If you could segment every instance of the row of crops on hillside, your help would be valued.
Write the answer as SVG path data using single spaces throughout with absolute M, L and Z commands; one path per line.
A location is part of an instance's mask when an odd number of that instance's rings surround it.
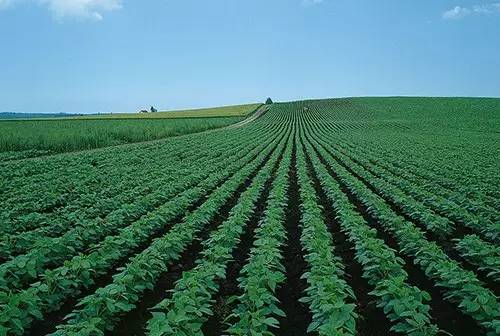
M 416 116 L 421 100 L 337 99 L 273 104 L 267 113 L 245 126 L 139 144 L 52 156 L 37 160 L 5 162 L 0 174 L 0 335 L 351 335 L 500 335 L 500 246 L 498 164 L 492 157 L 499 151 L 491 125 L 496 115 L 480 112 L 491 122 L 478 122 L 479 116 L 468 124 L 468 113 L 460 114 L 448 125 L 442 114 L 467 108 L 463 100 L 433 101 L 441 109 L 421 120 Z M 485 106 L 500 109 L 500 102 L 484 101 Z M 474 109 L 482 104 L 474 99 Z

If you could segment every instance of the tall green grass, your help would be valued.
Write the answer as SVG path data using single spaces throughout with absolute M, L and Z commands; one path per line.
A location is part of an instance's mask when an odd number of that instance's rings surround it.
M 174 119 L 133 119 L 111 120 L 102 119 L 98 120 L 78 120 L 74 119 L 56 120 L 12 120 L 0 121 L 0 152 L 5 152 L 0 157 L 9 157 L 6 152 L 30 151 L 29 157 L 38 151 L 45 153 L 74 151 L 157 139 L 173 136 L 198 132 L 221 127 L 240 121 L 242 117 L 222 117 L 218 118 L 196 118 Z

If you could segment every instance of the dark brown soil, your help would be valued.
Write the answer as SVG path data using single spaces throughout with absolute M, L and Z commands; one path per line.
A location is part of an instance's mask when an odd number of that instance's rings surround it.
M 82 298 L 95 292 L 97 288 L 103 287 L 111 283 L 116 269 L 125 266 L 131 257 L 144 250 L 154 239 L 162 236 L 170 229 L 172 225 L 183 220 L 185 214 L 192 212 L 202 204 L 206 199 L 206 197 L 202 197 L 189 207 L 186 212 L 168 223 L 159 231 L 149 237 L 148 241 L 136 248 L 126 256 L 120 259 L 110 271 L 106 274 L 97 278 L 94 284 L 88 288 L 83 290 L 80 294 L 67 300 L 58 310 L 49 313 L 44 316 L 44 320 L 35 321 L 32 326 L 28 334 L 35 336 L 48 334 L 55 331 L 56 326 L 64 322 L 64 317 L 73 311 L 77 302 Z M 232 201 L 235 204 L 242 191 L 247 188 L 251 181 L 269 158 L 271 154 L 268 154 L 263 163 L 256 168 L 245 182 L 239 188 L 233 197 L 228 203 L 230 205 Z M 138 329 L 130 327 L 140 322 L 139 321 L 129 321 L 128 328 L 133 331 Z M 217 187 L 223 184 L 223 180 Z M 207 196 L 211 191 L 207 190 Z M 158 303 L 162 300 L 158 298 Z M 134 310 L 128 314 L 133 314 Z M 163 279 L 163 275 L 159 278 Z M 142 329 L 143 324 L 140 324 Z M 135 335 L 133 333 L 129 335 Z
M 231 313 L 235 306 L 233 303 L 227 302 L 232 296 L 240 294 L 237 279 L 240 275 L 241 270 L 248 258 L 254 240 L 255 230 L 260 223 L 267 204 L 266 201 L 269 195 L 279 164 L 282 159 L 283 152 L 282 152 L 274 167 L 270 177 L 267 182 L 256 203 L 256 207 L 245 228 L 244 233 L 237 247 L 232 254 L 232 260 L 228 265 L 226 269 L 226 278 L 220 281 L 218 293 L 214 297 L 215 302 L 213 308 L 214 313 L 203 325 L 202 329 L 204 336 L 216 336 L 224 334 L 226 328 L 225 321 Z
M 173 261 L 170 268 L 163 273 L 155 286 L 153 290 L 146 291 L 134 310 L 121 317 L 119 324 L 109 335 L 126 335 L 133 336 L 145 334 L 144 330 L 147 322 L 152 316 L 150 309 L 163 300 L 170 297 L 172 293 L 168 291 L 174 287 L 176 281 L 180 279 L 183 272 L 192 269 L 203 248 L 202 242 L 208 238 L 211 232 L 219 226 L 223 221 L 227 219 L 231 210 L 236 204 L 240 196 L 250 185 L 253 179 L 268 160 L 272 153 L 270 153 L 258 167 L 235 192 L 229 201 L 225 203 L 216 216 L 207 227 L 203 229 L 198 238 L 193 241 L 185 250 L 182 254 L 180 261 Z
M 474 273 L 479 280 L 483 282 L 485 286 L 489 289 L 496 295 L 500 295 L 500 288 L 491 279 L 487 277 L 487 272 L 480 270 L 474 265 L 470 263 L 458 254 L 454 247 L 455 239 L 463 238 L 467 234 L 475 233 L 469 228 L 464 226 L 463 224 L 455 222 L 454 225 L 454 229 L 449 237 L 441 237 L 427 229 L 424 223 L 420 220 L 411 218 L 400 206 L 377 191 L 370 181 L 368 181 L 353 171 L 352 169 L 336 158 L 332 152 L 325 148 L 330 153 L 334 159 L 354 176 L 361 181 L 374 193 L 383 199 L 391 208 L 396 214 L 402 217 L 407 221 L 412 223 L 422 230 L 427 240 L 434 242 L 443 249 L 450 259 L 454 260 L 463 268 Z
M 312 163 L 308 156 L 307 161 L 309 172 L 314 184 L 322 210 L 323 216 L 332 235 L 334 246 L 334 254 L 342 259 L 345 269 L 345 274 L 344 279 L 354 291 L 356 299 L 357 312 L 359 316 L 356 326 L 358 335 L 387 336 L 395 334 L 390 331 L 391 323 L 381 309 L 377 308 L 373 297 L 368 294 L 374 289 L 362 276 L 363 274 L 362 266 L 355 260 L 354 244 L 349 241 L 347 235 L 342 231 L 341 226 L 336 219 L 337 213 L 333 208 L 312 167 Z
M 481 335 L 482 333 L 480 329 L 471 317 L 462 313 L 454 304 L 444 300 L 442 292 L 434 284 L 432 280 L 428 279 L 423 271 L 413 263 L 412 259 L 400 253 L 398 254 L 405 262 L 404 270 L 410 275 L 408 280 L 410 284 L 428 292 L 431 296 L 431 301 L 429 304 L 431 308 L 431 315 L 439 328 L 454 335 Z M 327 168 L 332 177 L 334 177 L 341 186 L 343 192 L 348 196 L 350 200 L 357 208 L 358 212 L 362 215 L 369 225 L 377 230 L 377 237 L 384 240 L 385 244 L 399 252 L 398 244 L 392 235 L 384 231 L 377 219 L 370 214 L 367 208 L 354 194 L 350 192 L 347 186 L 342 183 L 336 174 L 326 163 L 320 156 L 321 159 Z
M 305 280 L 300 278 L 307 270 L 307 265 L 304 259 L 301 247 L 300 240 L 301 233 L 300 226 L 300 199 L 296 168 L 296 149 L 294 145 L 291 161 L 291 167 L 289 176 L 288 205 L 286 211 L 286 215 L 285 226 L 287 230 L 287 239 L 283 251 L 286 281 L 277 290 L 277 297 L 281 303 L 281 309 L 285 312 L 286 317 L 278 319 L 280 328 L 272 332 L 279 336 L 301 336 L 306 335 L 307 328 L 311 322 L 312 316 L 306 304 L 299 302 L 299 299 L 304 296 L 307 283 Z

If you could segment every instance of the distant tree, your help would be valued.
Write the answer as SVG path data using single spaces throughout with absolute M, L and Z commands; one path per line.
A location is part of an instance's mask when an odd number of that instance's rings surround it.
M 157 109 L 152 106 L 150 108 L 150 112 L 152 113 L 157 112 Z
M 148 113 L 148 111 L 144 109 L 139 111 L 141 112 L 139 113 Z
M 269 97 L 268 97 L 265 103 L 267 105 L 273 104 L 273 102 L 271 98 Z

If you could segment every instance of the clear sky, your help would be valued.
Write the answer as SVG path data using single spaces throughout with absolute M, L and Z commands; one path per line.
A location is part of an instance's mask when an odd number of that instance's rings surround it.
M 262 101 L 269 95 L 275 100 L 348 96 L 385 95 L 500 96 L 500 1 L 432 0 L 224 0 L 0 0 L 0 111 L 35 112 L 81 112 L 132 111 L 151 105 L 164 109 L 210 106 Z

